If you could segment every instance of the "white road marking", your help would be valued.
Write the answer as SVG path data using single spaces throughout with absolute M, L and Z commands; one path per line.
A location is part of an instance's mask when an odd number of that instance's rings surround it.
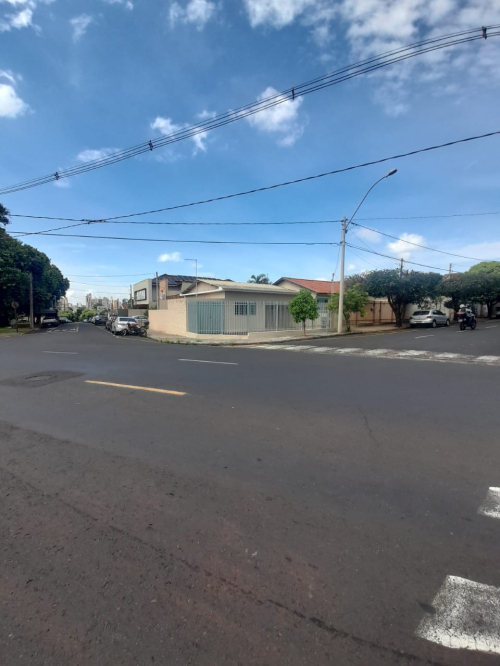
M 490 487 L 487 494 L 485 501 L 481 506 L 478 511 L 479 514 L 495 518 L 500 519 L 500 488 L 496 487 Z
M 424 351 L 414 350 L 407 350 L 405 351 L 399 351 L 395 353 L 399 356 L 419 356 L 424 355 L 428 352 Z
M 309 349 L 310 352 L 315 353 L 324 353 L 330 351 L 330 348 L 326 347 L 313 347 Z
M 393 350 L 389 349 L 374 349 L 370 350 L 366 350 L 365 354 L 371 356 L 380 356 L 384 354 L 391 353 L 393 353 Z
M 438 353 L 433 355 L 435 356 L 433 357 L 440 359 L 447 359 L 458 358 L 462 355 L 461 354 L 453 353 Z
M 362 348 L 329 348 L 336 353 L 343 354 L 347 354 L 362 351 Z
M 484 327 L 487 329 L 495 328 L 497 327 L 495 324 L 494 326 L 490 326 Z
M 415 339 L 418 339 L 430 337 L 434 337 L 434 334 L 428 334 L 430 335 L 416 336 Z
M 76 355 L 79 353 L 75 352 L 59 351 L 43 351 L 43 353 L 58 354 L 67 354 Z
M 435 612 L 422 620 L 416 632 L 417 636 L 449 648 L 464 649 L 500 654 L 500 589 L 492 586 L 479 583 L 455 576 L 447 576 L 443 585 L 432 602 Z
M 484 356 L 476 357 L 475 361 L 485 362 L 489 362 L 496 361 L 500 360 L 500 357 L 498 356 L 486 356 L 488 355 Z
M 234 365 L 238 365 L 238 363 L 232 362 L 219 362 L 206 360 L 188 359 L 178 359 L 179 361 L 190 362 L 206 363 L 211 364 L 215 364 Z

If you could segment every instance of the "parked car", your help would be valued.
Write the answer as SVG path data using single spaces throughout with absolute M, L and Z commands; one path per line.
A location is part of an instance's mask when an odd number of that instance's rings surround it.
M 148 328 L 149 324 L 149 320 L 147 316 L 143 315 L 135 315 L 134 317 L 139 325 L 139 326 Z
M 65 318 L 64 316 L 59 318 L 59 323 L 63 324 L 70 323 L 70 321 L 66 316 Z
M 420 310 L 414 312 L 410 318 L 410 327 L 414 328 L 417 326 L 425 326 L 435 328 L 438 326 L 450 326 L 450 320 L 448 316 L 439 310 Z
M 111 332 L 116 335 L 117 334 L 121 334 L 128 329 L 128 323 L 138 323 L 134 317 L 116 317 L 112 324 L 111 328 Z
M 106 319 L 102 316 L 96 315 L 93 320 L 93 323 L 96 325 L 105 325 L 106 321 Z
M 59 321 L 54 317 L 45 317 L 42 322 L 41 327 L 43 328 L 54 327 L 58 327 L 59 325 Z

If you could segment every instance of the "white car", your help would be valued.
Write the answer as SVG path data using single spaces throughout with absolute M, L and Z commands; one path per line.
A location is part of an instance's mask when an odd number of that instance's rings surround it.
M 44 317 L 42 324 L 41 323 L 42 328 L 54 327 L 58 327 L 59 325 L 59 321 L 54 317 L 52 317 L 48 316 L 50 317 Z
M 111 326 L 111 332 L 116 335 L 126 335 L 128 328 L 128 324 L 137 324 L 136 318 L 132 317 L 116 317 Z
M 440 310 L 431 309 L 433 310 L 423 310 L 415 311 L 410 318 L 410 327 L 414 328 L 417 326 L 425 326 L 435 328 L 438 326 L 450 326 L 450 318 Z
M 59 318 L 59 322 L 62 324 L 70 323 L 70 320 L 68 318 L 63 316 Z

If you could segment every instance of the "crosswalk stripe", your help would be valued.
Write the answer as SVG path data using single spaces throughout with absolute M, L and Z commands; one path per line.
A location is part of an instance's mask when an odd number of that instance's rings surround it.
M 343 355 L 349 355 L 411 360 L 419 360 L 443 362 L 449 362 L 500 366 L 500 356 L 486 355 L 480 356 L 476 356 L 447 352 L 435 352 L 419 350 L 367 349 L 352 347 L 333 347 L 306 345 L 258 344 L 248 346 L 250 348 L 268 350 L 277 350 L 309 353 L 310 354 Z
M 490 487 L 487 494 L 485 501 L 481 506 L 478 511 L 479 514 L 495 518 L 500 519 L 500 488 L 496 487 Z
M 450 648 L 500 654 L 500 588 L 495 587 L 455 576 L 447 576 L 444 583 L 432 603 L 433 612 L 422 620 L 416 633 L 419 637 Z

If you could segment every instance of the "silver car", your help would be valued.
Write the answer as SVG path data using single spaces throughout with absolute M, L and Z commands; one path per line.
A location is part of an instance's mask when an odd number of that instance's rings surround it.
M 135 317 L 116 317 L 111 326 L 111 332 L 117 335 L 124 335 L 128 329 L 128 324 L 137 324 Z
M 435 328 L 438 326 L 450 326 L 450 318 L 440 310 L 431 309 L 429 310 L 423 310 L 415 311 L 410 318 L 410 327 L 414 328 L 417 326 L 425 326 Z

